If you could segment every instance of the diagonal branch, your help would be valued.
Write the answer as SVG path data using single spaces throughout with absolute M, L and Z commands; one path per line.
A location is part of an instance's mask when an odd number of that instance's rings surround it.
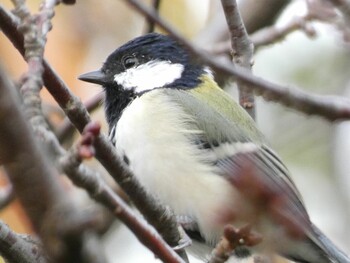
M 309 115 L 315 115 L 320 116 L 330 121 L 342 120 L 350 118 L 350 100 L 337 96 L 326 96 L 316 95 L 303 91 L 299 88 L 294 88 L 287 86 L 283 86 L 263 79 L 255 76 L 245 69 L 234 65 L 228 61 L 217 61 L 214 57 L 209 54 L 204 52 L 193 45 L 172 28 L 152 10 L 146 7 L 137 0 L 125 0 L 139 12 L 153 20 L 164 30 L 169 33 L 172 37 L 185 46 L 195 56 L 206 64 L 228 76 L 233 76 L 248 84 L 247 88 L 253 90 L 255 94 L 261 96 L 267 100 L 276 102 Z
M 251 38 L 256 48 L 268 45 L 284 39 L 288 35 L 298 30 L 302 30 L 305 33 L 310 37 L 314 37 L 316 33 L 312 28 L 308 26 L 308 22 L 315 18 L 308 13 L 307 15 L 299 17 L 295 17 L 286 24 L 279 28 L 275 26 L 264 28 L 254 33 Z
M 138 209 L 145 217 L 150 224 L 154 226 L 168 244 L 173 247 L 177 246 L 181 239 L 174 216 L 170 213 L 149 195 L 145 193 L 143 189 L 136 179 L 130 173 L 123 171 L 117 155 L 113 146 L 103 134 L 100 134 L 93 143 L 96 151 L 96 157 L 109 173 L 123 189 Z M 47 89 L 57 102 L 77 129 L 82 133 L 85 126 L 92 121 L 90 116 L 82 103 L 69 89 L 63 81 L 58 75 L 44 59 L 44 83 Z M 23 36 L 18 32 L 16 19 L 0 5 L 0 26 L 5 34 L 22 55 L 24 54 L 23 43 Z M 177 251 L 185 261 L 188 261 L 185 251 L 182 249 Z

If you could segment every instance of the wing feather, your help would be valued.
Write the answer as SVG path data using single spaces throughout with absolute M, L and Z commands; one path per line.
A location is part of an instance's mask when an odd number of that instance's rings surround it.
M 255 123 L 250 117 L 237 103 L 218 87 L 216 83 L 209 77 L 204 77 L 202 83 L 199 87 L 189 91 L 170 89 L 165 90 L 169 97 L 177 103 L 194 120 L 190 124 L 196 126 L 188 128 L 198 131 L 193 137 L 193 143 L 197 145 L 201 150 L 210 152 L 216 156 L 214 163 L 218 169 L 219 173 L 224 176 L 228 176 L 232 169 L 240 166 L 242 161 L 239 153 L 243 152 L 245 157 L 249 158 L 259 170 L 259 176 L 271 186 L 283 191 L 287 194 L 288 215 L 292 218 L 300 219 L 303 230 L 309 238 L 309 242 L 323 251 L 327 251 L 324 245 L 315 234 L 299 192 L 290 177 L 290 173 L 281 160 L 273 150 L 269 148 L 264 137 L 257 128 Z M 254 143 L 255 147 L 251 147 Z
M 295 212 L 308 221 L 308 217 L 300 194 L 290 177 L 290 173 L 281 160 L 268 146 L 264 137 L 257 128 L 255 123 L 245 111 L 226 93 L 219 88 L 214 81 L 206 76 L 201 86 L 190 91 L 178 90 L 171 89 L 165 90 L 171 98 L 181 106 L 184 110 L 194 120 L 190 125 L 197 125 L 192 129 L 202 131 L 196 135 L 193 143 L 204 150 L 214 152 L 217 157 L 215 163 L 219 169 L 226 171 L 238 165 L 238 158 L 235 158 L 237 153 L 244 152 L 248 152 L 248 155 L 261 172 L 262 176 L 273 185 L 282 189 L 289 189 L 288 193 L 291 203 L 295 204 Z M 251 144 L 255 144 L 255 148 L 249 147 Z

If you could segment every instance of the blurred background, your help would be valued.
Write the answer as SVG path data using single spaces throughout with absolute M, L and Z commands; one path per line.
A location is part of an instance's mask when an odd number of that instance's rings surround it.
M 350 238 L 348 224 L 350 217 L 350 122 L 332 123 L 318 117 L 310 117 L 280 105 L 257 98 L 257 124 L 291 171 L 292 176 L 302 195 L 313 222 L 346 252 L 350 254 Z M 56 15 L 53 21 L 53 31 L 49 34 L 45 57 L 76 95 L 85 101 L 102 91 L 98 86 L 77 81 L 77 75 L 100 68 L 108 54 L 125 42 L 144 33 L 148 25 L 143 18 L 122 1 L 108 0 L 102 1 L 84 0 L 70 6 L 59 5 L 56 9 Z M 316 31 L 312 39 L 300 30 L 288 35 L 284 40 L 258 49 L 255 54 L 253 70 L 256 75 L 280 84 L 296 85 L 310 92 L 321 94 L 335 94 L 350 98 L 350 50 L 343 33 L 336 26 L 321 22 L 313 22 L 309 24 Z M 215 45 L 227 36 L 226 24 L 219 0 L 160 0 L 160 14 L 187 38 L 207 50 L 215 49 Z M 104 245 L 110 262 L 155 262 L 154 256 L 139 244 L 129 230 L 117 223 L 104 235 Z M 13 78 L 18 80 L 27 67 L 22 58 L 4 35 L 0 33 L 0 61 Z M 31 228 L 18 202 L 16 201 L 0 212 L 0 218 L 14 230 L 21 233 L 31 233 Z M 306 0 L 295 0 L 290 2 L 277 18 L 277 27 L 282 27 L 296 17 L 304 16 L 307 11 Z M 44 109 L 51 114 L 53 124 L 59 126 L 64 116 L 48 93 L 44 88 L 42 92 Z M 93 112 L 93 117 L 105 125 L 102 109 Z M 40 0 L 26 1 L 33 11 L 37 10 Z M 0 0 L 0 4 L 11 10 L 12 6 L 10 0 Z M 228 87 L 234 97 L 237 93 L 234 88 Z M 1 184 L 6 184 L 6 179 L 2 175 Z M 153 1 L 143 1 L 149 4 Z

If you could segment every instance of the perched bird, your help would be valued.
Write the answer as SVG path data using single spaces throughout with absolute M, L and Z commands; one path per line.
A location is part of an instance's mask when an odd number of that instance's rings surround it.
M 255 123 L 245 111 L 227 94 L 219 88 L 208 68 L 192 58 L 185 48 L 170 37 L 156 33 L 152 33 L 134 39 L 121 46 L 110 55 L 100 70 L 81 75 L 78 79 L 102 85 L 106 93 L 105 110 L 111 140 L 124 167 L 132 172 L 147 191 L 172 209 L 190 237 L 211 247 L 215 246 L 222 236 L 225 225 L 229 224 L 238 228 L 247 223 L 263 238 L 256 246 L 247 247 L 243 244 L 235 252 L 235 257 L 244 257 L 252 253 L 265 253 L 272 250 L 281 255 L 297 262 L 321 263 L 332 262 L 350 262 L 349 258 L 342 252 L 311 223 L 299 193 L 291 179 L 287 169 L 280 159 L 269 147 Z M 259 202 L 264 206 L 264 200 L 245 200 L 251 195 L 248 190 L 260 192 L 257 182 L 261 179 L 262 184 L 276 190 L 267 191 L 266 195 L 283 195 L 282 202 L 273 202 L 279 204 L 279 212 L 273 208 L 254 219 L 254 209 L 259 208 Z M 251 188 L 248 181 L 244 181 L 245 171 L 251 178 Z M 264 194 L 257 194 L 254 199 L 264 198 Z M 292 231 L 297 232 L 302 231 L 302 235 L 292 235 Z M 243 164 L 248 164 L 248 170 Z M 283 214 L 285 208 L 287 215 Z

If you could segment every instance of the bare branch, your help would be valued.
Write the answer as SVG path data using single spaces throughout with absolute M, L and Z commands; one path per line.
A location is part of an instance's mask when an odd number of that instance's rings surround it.
M 335 19 L 337 15 L 332 8 L 331 4 L 326 4 L 317 0 L 310 0 L 307 2 L 308 8 L 308 13 L 302 16 L 297 16 L 293 18 L 285 24 L 280 26 L 273 25 L 266 27 L 254 32 L 250 37 L 250 38 L 254 45 L 255 50 L 263 46 L 269 45 L 277 42 L 283 40 L 287 36 L 295 31 L 300 30 L 304 32 L 307 36 L 311 38 L 316 36 L 316 32 L 314 28 L 310 22 L 312 21 L 331 22 Z M 231 47 L 230 41 L 225 41 L 207 51 L 216 54 L 228 53 Z
M 88 241 L 95 234 L 91 234 L 89 239 L 85 237 L 87 228 L 91 228 L 91 217 L 87 217 L 76 212 L 74 207 L 66 196 L 57 179 L 57 171 L 49 166 L 49 162 L 35 144 L 34 139 L 30 137 L 31 132 L 25 125 L 23 118 L 18 111 L 14 115 L 13 122 L 17 122 L 17 126 L 25 127 L 13 135 L 22 136 L 16 141 L 20 141 L 27 146 L 14 150 L 14 162 L 10 160 L 5 165 L 17 194 L 33 223 L 36 230 L 42 237 L 50 255 L 55 262 L 71 262 L 77 260 L 83 262 L 105 262 L 104 257 L 96 247 L 92 250 L 83 251 Z M 58 155 L 63 153 L 53 133 L 49 130 L 41 109 L 41 101 L 39 93 L 43 83 L 42 75 L 44 71 L 43 62 L 43 57 L 47 34 L 51 28 L 50 20 L 54 13 L 53 9 L 58 2 L 53 0 L 44 1 L 41 6 L 40 11 L 37 15 L 31 15 L 23 0 L 14 1 L 16 7 L 14 11 L 22 21 L 18 28 L 24 33 L 25 58 L 28 64 L 28 71 L 23 80 L 21 91 L 23 96 L 24 108 L 36 134 L 50 145 L 52 152 Z M 25 190 L 24 183 L 28 184 L 27 180 L 31 180 L 37 186 Z M 99 254 L 99 260 L 91 261 L 90 254 Z M 65 214 L 65 218 L 58 226 L 56 222 L 57 218 Z M 9 137 L 9 141 L 12 145 L 16 139 Z M 16 108 L 14 99 L 11 107 Z M 29 135 L 17 134 L 25 132 Z M 8 87 L 4 87 L 3 93 L 8 92 L 4 89 Z M 11 126 L 6 129 L 7 133 Z M 76 233 L 76 229 L 81 230 Z M 88 231 L 92 233 L 93 229 Z
M 280 27 L 276 27 L 275 25 L 270 27 L 264 28 L 258 31 L 251 35 L 251 39 L 255 46 L 257 48 L 271 44 L 275 43 L 284 39 L 289 34 L 298 30 L 301 30 L 306 33 L 306 35 L 310 37 L 314 37 L 316 33 L 312 27 L 307 24 L 314 18 L 308 14 L 301 17 L 296 17 L 291 20 L 286 24 Z
M 161 28 L 167 32 L 179 42 L 186 46 L 189 51 L 199 59 L 216 70 L 230 76 L 234 76 L 247 84 L 248 84 L 247 88 L 254 90 L 255 94 L 261 96 L 267 100 L 274 101 L 309 115 L 318 115 L 330 121 L 349 119 L 350 117 L 350 100 L 337 96 L 326 96 L 316 95 L 302 91 L 300 88 L 293 88 L 276 84 L 255 76 L 250 73 L 250 72 L 227 61 L 218 61 L 213 57 L 194 46 L 180 35 L 155 13 L 136 0 L 125 0 L 138 11 L 143 14 L 154 20 Z
M 91 262 L 86 259 L 82 259 L 82 255 L 79 247 L 85 243 L 81 236 L 84 232 L 81 226 L 81 232 L 72 235 L 71 229 L 64 227 L 73 222 L 82 226 L 87 226 L 86 221 L 91 219 L 79 214 L 66 194 L 58 180 L 57 173 L 52 166 L 36 143 L 31 130 L 28 126 L 20 109 L 18 98 L 14 93 L 15 89 L 7 79 L 3 71 L 0 69 L 0 120 L 2 124 L 0 127 L 0 158 L 3 162 L 12 184 L 18 197 L 31 220 L 35 229 L 43 239 L 49 254 L 55 262 L 73 262 L 72 259 L 78 259 L 82 262 Z M 62 224 L 57 225 L 58 218 Z
M 28 70 L 23 78 L 23 81 L 20 89 L 23 99 L 24 108 L 28 118 L 37 136 L 47 143 L 45 145 L 50 147 L 50 151 L 55 155 L 59 155 L 62 154 L 57 140 L 49 128 L 42 111 L 40 93 L 43 83 L 42 75 L 44 71 L 43 62 L 43 55 L 48 33 L 52 26 L 50 20 L 54 14 L 54 8 L 58 2 L 53 0 L 43 2 L 40 12 L 32 16 L 22 0 L 18 0 L 14 1 L 16 6 L 14 12 L 19 17 L 21 22 L 19 28 L 22 32 L 24 36 L 25 58 L 28 64 Z
M 298 30 L 303 31 L 307 36 L 311 38 L 316 36 L 316 31 L 309 22 L 314 19 L 310 14 L 299 17 L 295 17 L 286 24 L 279 27 L 275 25 L 263 28 L 250 35 L 250 39 L 254 45 L 255 51 L 260 48 L 264 46 L 270 45 L 281 41 L 285 39 L 288 35 Z M 216 44 L 216 46 L 205 50 L 215 55 L 226 54 L 231 50 L 231 41 L 227 41 Z
M 80 141 L 74 146 L 70 150 L 65 156 L 61 158 L 60 162 L 65 172 L 68 174 L 75 184 L 87 190 L 90 195 L 95 199 L 105 205 L 119 218 L 124 222 L 127 227 L 133 231 L 138 239 L 156 255 L 165 262 L 183 262 L 179 256 L 168 246 L 155 230 L 148 225 L 138 216 L 133 212 L 130 208 L 102 179 L 102 178 L 91 170 L 81 165 L 82 160 L 91 157 L 94 153 L 93 142 L 99 134 L 100 127 L 98 123 L 92 122 L 85 128 Z
M 136 179 L 131 174 L 124 171 L 120 164 L 114 148 L 105 136 L 101 134 L 95 140 L 94 145 L 96 152 L 96 157 L 111 175 L 129 196 L 132 201 L 145 217 L 157 230 L 168 244 L 173 247 L 177 246 L 181 239 L 174 216 L 167 212 L 167 210 L 156 202 L 151 196 L 147 195 Z M 80 132 L 83 132 L 84 127 L 91 122 L 90 116 L 79 99 L 72 93 L 62 80 L 44 59 L 44 82 L 47 89 L 65 112 L 69 119 Z M 0 5 L 0 27 L 18 50 L 23 54 L 23 36 L 18 32 L 16 20 Z M 182 249 L 177 251 L 186 262 L 187 260 L 186 252 Z
M 249 38 L 241 17 L 238 8 L 236 0 L 221 0 L 224 11 L 231 36 L 231 44 L 232 50 L 233 62 L 238 65 L 251 71 L 253 60 L 254 47 Z M 253 119 L 255 119 L 255 110 L 254 95 L 251 89 L 245 88 L 246 84 L 238 80 L 237 83 L 239 90 L 239 101 L 240 105 L 244 108 Z
M 9 262 L 22 263 L 45 263 L 49 262 L 46 254 L 40 241 L 28 235 L 20 235 L 11 230 L 4 222 L 0 220 L 0 253 L 3 258 Z
M 221 0 L 224 11 L 231 36 L 232 53 L 234 62 L 244 68 L 251 69 L 252 65 L 253 56 L 254 48 L 250 40 L 242 20 L 239 12 L 237 4 L 235 0 Z

